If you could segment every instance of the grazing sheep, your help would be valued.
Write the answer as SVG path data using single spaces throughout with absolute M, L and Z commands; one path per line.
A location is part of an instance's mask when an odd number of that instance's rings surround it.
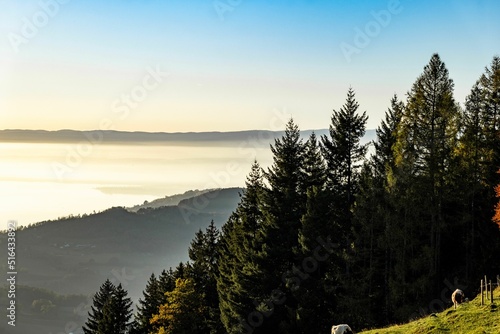
M 332 326 L 331 334 L 352 334 L 354 333 L 350 327 L 346 324 L 342 324 L 340 325 L 336 325 Z
M 458 304 L 461 304 L 465 299 L 465 297 L 463 291 L 459 289 L 457 289 L 453 292 L 452 297 L 452 301 L 454 305 L 454 309 L 456 309 Z

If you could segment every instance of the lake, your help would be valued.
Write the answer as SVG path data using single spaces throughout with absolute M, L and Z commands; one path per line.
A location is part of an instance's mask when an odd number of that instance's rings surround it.
M 268 141 L 246 141 L 203 144 L 204 143 L 146 144 L 136 143 L 116 144 L 40 143 L 0 143 L 0 183 L 2 208 L 0 214 L 0 229 L 5 229 L 9 220 L 16 220 L 19 226 L 64 216 L 96 212 L 115 206 L 131 206 L 162 197 L 176 194 L 195 189 L 218 188 L 243 186 L 254 158 L 258 160 L 262 167 L 271 165 L 272 157 Z

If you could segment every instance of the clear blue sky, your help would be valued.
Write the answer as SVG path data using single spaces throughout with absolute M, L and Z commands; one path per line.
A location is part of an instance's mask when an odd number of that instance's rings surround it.
M 461 103 L 494 55 L 500 55 L 500 2 L 496 0 L 482 1 L 392 1 L 350 1 L 284 0 L 272 1 L 244 0 L 142 1 L 48 0 L 28 1 L 0 0 L 0 129 L 15 128 L 38 129 L 96 129 L 103 127 L 119 130 L 168 131 L 222 131 L 252 129 L 277 129 L 275 110 L 291 114 L 302 129 L 327 128 L 332 110 L 340 108 L 350 86 L 355 89 L 361 110 L 369 114 L 368 128 L 374 128 L 379 124 L 393 94 L 404 96 L 433 54 L 437 52 L 445 62 L 455 83 L 455 98 Z

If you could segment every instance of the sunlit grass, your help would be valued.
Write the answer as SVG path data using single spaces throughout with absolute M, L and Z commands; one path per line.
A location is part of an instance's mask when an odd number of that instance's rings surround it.
M 485 333 L 489 334 L 500 333 L 500 312 L 497 307 L 500 303 L 500 287 L 494 291 L 494 305 L 488 300 L 485 301 L 485 305 L 481 306 L 481 297 L 477 296 L 474 300 L 462 304 L 455 310 L 451 307 L 442 312 L 431 315 L 406 324 L 396 325 L 387 328 L 371 330 L 360 332 L 364 334 L 384 334 L 388 333 L 415 334 L 446 333 L 478 333 Z

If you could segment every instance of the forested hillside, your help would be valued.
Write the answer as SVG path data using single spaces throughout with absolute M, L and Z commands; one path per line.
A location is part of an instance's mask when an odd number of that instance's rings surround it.
M 328 134 L 318 138 L 313 134 L 305 141 L 301 140 L 299 126 L 290 120 L 283 135 L 271 147 L 274 158 L 272 166 L 264 170 L 255 162 L 247 179 L 245 191 L 237 208 L 220 231 L 213 224 L 204 232 L 197 232 L 189 250 L 190 262 L 157 277 L 153 275 L 146 286 L 135 325 L 135 333 L 327 333 L 333 323 L 349 323 L 355 330 L 402 321 L 429 311 L 433 300 L 441 298 L 436 308 L 444 307 L 453 288 L 459 286 L 468 292 L 473 292 L 481 276 L 485 274 L 493 276 L 500 272 L 500 230 L 492 220 L 497 202 L 495 191 L 500 181 L 500 58 L 495 57 L 474 85 L 462 108 L 453 97 L 453 82 L 443 61 L 435 53 L 404 97 L 388 97 L 388 108 L 385 118 L 378 128 L 373 154 L 366 157 L 368 146 L 361 143 L 368 115 L 358 104 L 354 89 L 350 88 L 344 105 L 333 110 Z M 100 319 L 97 310 L 91 319 Z
M 91 296 L 103 281 L 108 278 L 115 283 L 121 283 L 133 300 L 137 301 L 151 272 L 161 272 L 163 268 L 175 267 L 177 263 L 188 259 L 187 247 L 196 231 L 209 225 L 211 220 L 219 227 L 227 220 L 239 201 L 240 188 L 213 189 L 199 195 L 183 199 L 176 205 L 154 208 L 141 208 L 134 213 L 120 207 L 113 208 L 94 214 L 68 217 L 42 222 L 18 229 L 16 235 L 16 250 L 18 270 L 16 300 L 18 321 L 15 329 L 3 322 L 0 326 L 0 333 L 7 333 L 1 328 L 9 328 L 8 333 L 80 333 L 90 307 Z M 7 233 L 0 233 L 0 248 L 7 249 Z M 7 273 L 7 251 L 0 266 Z M 0 289 L 2 296 L 8 296 L 1 284 Z

